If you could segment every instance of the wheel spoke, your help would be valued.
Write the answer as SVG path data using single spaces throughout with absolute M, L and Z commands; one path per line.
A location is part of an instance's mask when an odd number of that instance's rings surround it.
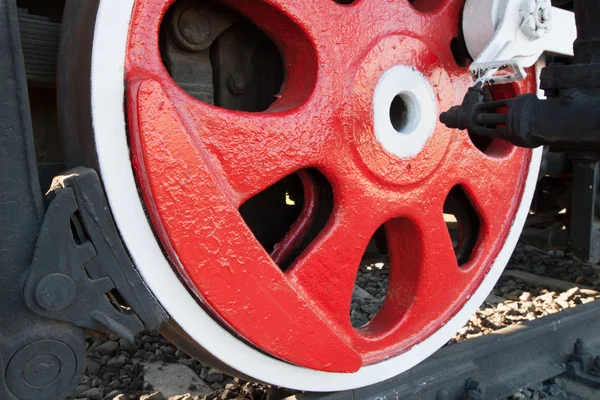
M 364 355 L 365 362 L 376 359 L 379 355 L 372 344 L 375 338 L 386 346 L 402 348 L 416 344 L 420 333 L 433 321 L 439 320 L 447 309 L 448 303 L 459 301 L 459 294 L 464 290 L 471 273 L 466 273 L 459 268 L 449 234 L 442 216 L 442 201 L 434 201 L 428 204 L 412 206 L 410 214 L 388 221 L 385 226 L 390 258 L 390 272 L 387 292 L 384 303 L 375 318 L 362 329 L 372 340 L 356 340 L 354 347 Z
M 340 205 L 339 212 L 330 220 L 321 237 L 301 256 L 293 267 L 286 274 L 293 285 L 316 306 L 337 329 L 351 329 L 349 314 L 353 289 L 356 276 L 362 257 L 371 238 L 378 226 L 374 219 L 366 218 L 362 211 L 369 207 L 355 207 L 350 204 Z
M 443 38 L 442 43 L 450 41 L 459 31 L 459 22 L 464 0 L 416 0 L 417 8 L 408 5 L 403 1 L 378 0 L 358 3 L 354 6 L 360 10 L 357 17 L 359 25 L 364 32 L 364 38 L 372 37 L 378 34 L 402 33 L 408 29 L 418 36 L 429 37 L 433 35 L 438 39 Z M 395 15 L 392 20 L 389 15 Z
M 471 273 L 462 271 L 458 265 L 450 237 L 442 216 L 441 204 L 436 210 L 416 209 L 412 217 L 393 220 L 386 224 L 386 231 L 390 253 L 390 279 L 385 301 L 376 318 L 367 326 L 367 330 L 374 336 L 385 335 L 381 340 L 402 347 L 414 345 L 421 332 L 451 309 L 450 305 L 459 301 L 462 293 L 468 285 Z M 365 343 L 365 348 L 369 350 L 369 343 Z
M 314 311 L 289 283 L 281 271 L 257 242 L 254 236 L 224 193 L 200 155 L 189 153 L 198 152 L 173 106 L 162 94 L 160 84 L 147 81 L 140 86 L 138 98 L 139 106 L 131 116 L 139 122 L 132 124 L 135 147 L 134 161 L 138 166 L 142 191 L 150 206 L 156 207 L 152 214 L 157 233 L 162 239 L 168 253 L 185 276 L 202 294 L 202 300 L 219 312 L 225 322 L 261 348 L 269 349 L 277 342 L 278 356 L 292 363 L 306 364 L 302 341 L 328 342 L 311 356 L 311 368 L 321 368 L 337 372 L 353 372 L 361 366 L 361 359 Z M 146 101 L 153 105 L 162 100 L 160 111 L 145 106 Z M 206 209 L 205 204 L 212 204 L 212 208 Z
M 467 161 L 457 171 L 461 184 L 464 188 L 473 206 L 480 217 L 483 233 L 491 238 L 498 237 L 507 227 L 503 225 L 507 214 L 514 209 L 515 202 L 520 201 L 520 193 L 515 194 L 515 187 L 520 187 L 526 175 L 523 170 L 523 165 L 527 165 L 530 159 L 530 153 L 525 150 L 513 148 L 509 154 L 500 158 L 490 157 L 474 149 L 467 154 L 462 154 Z
M 406 313 L 406 317 L 402 322 L 402 334 L 412 336 L 421 331 L 436 328 L 431 322 L 439 323 L 446 320 L 457 311 L 465 297 L 477 285 L 484 275 L 482 268 L 486 265 L 487 259 L 479 257 L 470 269 L 459 268 L 449 234 L 440 210 L 432 214 L 425 212 L 421 214 L 419 224 L 425 228 L 422 232 L 422 256 L 419 262 L 419 271 L 414 290 L 414 300 L 410 306 L 410 312 Z
M 421 205 L 413 205 L 409 216 L 392 220 L 386 224 L 386 231 L 390 253 L 390 289 L 388 295 L 392 302 L 403 308 L 409 307 L 412 297 L 406 295 L 406 291 L 411 291 L 415 296 L 420 291 L 426 291 L 432 289 L 431 285 L 442 287 L 454 287 L 461 278 L 460 271 L 449 232 L 443 217 L 443 202 L 436 198 L 432 203 Z M 405 292 L 399 291 L 401 287 Z
M 305 115 L 302 105 L 313 88 L 317 62 L 313 47 L 314 38 L 307 39 L 302 15 L 316 24 L 322 16 L 330 7 L 325 5 L 319 8 L 317 1 L 289 2 L 277 0 L 252 2 L 233 0 L 228 2 L 231 6 L 250 18 L 261 22 L 260 26 L 275 38 L 279 38 L 282 31 L 286 32 L 286 41 L 278 44 L 285 58 L 295 61 L 286 65 L 287 74 L 293 78 L 287 80 L 279 99 L 273 103 L 278 112 L 248 113 L 228 110 L 203 103 L 188 96 L 170 77 L 162 62 L 158 40 L 162 17 L 172 2 L 168 0 L 148 0 L 136 3 L 133 19 L 139 22 L 132 26 L 129 51 L 127 58 L 127 72 L 129 85 L 140 85 L 143 80 L 151 80 L 160 84 L 165 99 L 156 99 L 154 106 L 159 106 L 162 101 L 168 101 L 175 105 L 178 116 L 192 140 L 186 140 L 194 149 L 190 148 L 187 155 L 198 157 L 197 162 L 208 163 L 213 172 L 229 195 L 232 202 L 238 205 L 286 176 L 318 161 L 314 159 L 325 145 L 323 138 L 328 134 L 323 122 L 322 110 L 312 110 L 322 115 Z M 130 86 L 130 95 L 137 96 Z M 321 24 L 318 31 L 326 28 Z
M 276 19 L 278 13 L 282 14 L 288 19 L 292 21 L 303 30 L 307 31 L 312 38 L 316 38 L 321 37 L 324 29 L 326 30 L 335 27 L 337 24 L 331 21 L 340 21 L 336 18 L 343 17 L 344 13 L 336 5 L 333 0 L 308 0 L 299 2 L 284 0 L 267 0 L 251 2 L 244 0 L 225 0 L 229 5 L 251 19 L 260 22 L 261 26 L 269 33 L 273 33 L 276 37 L 278 27 L 268 23 Z
M 315 137 L 302 118 L 300 113 L 283 116 L 264 113 L 257 114 L 243 113 L 217 108 L 189 98 L 178 88 L 173 85 L 167 85 L 167 91 L 163 90 L 163 86 L 153 79 L 141 82 L 137 91 L 132 92 L 131 96 L 136 98 L 138 109 L 155 107 L 156 112 L 164 112 L 160 105 L 166 103 L 174 104 L 175 117 L 186 127 L 186 138 L 176 138 L 171 135 L 163 138 L 165 146 L 172 142 L 189 148 L 183 152 L 189 164 L 206 164 L 212 172 L 235 205 L 239 206 L 246 200 L 287 176 L 318 160 L 321 147 L 314 143 Z
M 442 207 L 432 208 L 419 212 L 419 216 L 415 216 L 415 222 L 419 228 L 421 239 L 421 254 L 418 261 L 420 268 L 417 284 L 418 289 L 417 296 L 421 293 L 429 293 L 430 297 L 433 293 L 442 302 L 446 299 L 440 294 L 445 293 L 448 299 L 455 296 L 463 278 L 457 262 L 451 238 L 446 224 L 444 220 Z

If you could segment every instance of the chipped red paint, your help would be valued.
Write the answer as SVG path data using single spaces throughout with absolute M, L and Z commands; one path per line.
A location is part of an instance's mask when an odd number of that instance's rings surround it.
M 352 372 L 364 365 L 392 357 L 426 338 L 456 313 L 479 285 L 504 242 L 520 200 L 531 152 L 500 143 L 493 144 L 485 154 L 476 149 L 464 132 L 450 130 L 439 124 L 423 151 L 412 159 L 401 160 L 385 152 L 374 137 L 372 102 L 375 85 L 384 71 L 397 64 L 413 66 L 426 75 L 437 97 L 439 111 L 459 103 L 471 82 L 467 69 L 456 66 L 449 44 L 458 33 L 459 16 L 464 0 L 438 0 L 416 10 L 405 0 L 360 0 L 346 7 L 329 0 L 226 0 L 227 4 L 249 17 L 275 41 L 285 58 L 287 77 L 280 98 L 263 114 L 229 111 L 202 103 L 186 95 L 170 78 L 161 61 L 158 44 L 159 23 L 173 0 L 137 0 L 131 25 L 126 64 L 127 102 L 134 162 L 138 182 L 155 230 L 175 267 L 202 304 L 231 329 L 267 353 L 297 365 L 325 371 Z M 241 203 L 286 176 L 307 167 L 318 168 L 331 182 L 335 199 L 333 215 L 322 233 L 284 275 L 256 240 L 238 212 Z M 352 290 L 361 257 L 374 231 L 385 222 L 391 254 L 389 291 L 380 313 L 365 327 L 357 330 L 351 327 L 349 313 Z M 481 237 L 468 264 L 459 269 L 442 215 L 444 199 L 453 186 L 461 184 L 481 219 Z M 531 79 L 517 88 L 518 92 L 535 90 Z

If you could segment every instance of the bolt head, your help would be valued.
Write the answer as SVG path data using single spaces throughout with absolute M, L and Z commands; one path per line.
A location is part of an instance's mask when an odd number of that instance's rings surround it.
M 56 380 L 60 372 L 61 366 L 61 361 L 54 355 L 45 353 L 47 354 L 39 354 L 29 361 L 23 370 L 22 375 L 25 382 L 32 387 L 46 387 Z
M 73 338 L 69 344 L 57 339 L 46 338 L 39 340 L 31 340 L 33 336 L 44 335 L 54 332 L 58 333 L 56 329 L 49 330 L 41 329 L 34 332 L 23 332 L 22 338 L 24 345 L 11 356 L 4 374 L 6 386 L 15 398 L 24 399 L 51 399 L 65 398 L 75 387 L 83 374 L 83 370 L 79 366 L 85 362 L 83 343 L 78 339 Z M 79 354 L 83 355 L 83 359 L 75 354 Z
M 533 41 L 539 39 L 548 33 L 549 33 L 552 28 L 552 6 L 550 0 L 530 0 L 524 2 L 521 8 L 521 22 L 520 26 L 522 31 L 528 39 Z
M 205 50 L 211 45 L 211 25 L 208 17 L 196 8 L 183 3 L 177 6 L 173 14 L 171 22 L 169 25 L 170 37 L 175 45 L 181 49 L 188 52 L 197 52 Z
M 178 22 L 178 27 L 183 38 L 190 43 L 194 45 L 201 45 L 207 40 L 210 34 L 210 24 L 207 18 L 196 9 L 189 9 L 181 13 Z
M 246 88 L 246 82 L 243 76 L 237 73 L 233 73 L 228 80 L 227 85 L 229 92 L 233 95 L 239 95 L 243 94 Z
M 35 290 L 35 297 L 39 306 L 49 311 L 59 311 L 65 309 L 73 302 L 76 291 L 76 284 L 69 276 L 58 273 L 54 273 L 46 276 L 39 281 Z
M 450 399 L 448 391 L 445 389 L 441 389 L 436 393 L 436 397 L 435 400 L 448 400 Z

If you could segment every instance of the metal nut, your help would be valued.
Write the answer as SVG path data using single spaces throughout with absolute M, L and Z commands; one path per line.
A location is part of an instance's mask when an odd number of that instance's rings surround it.
M 552 28 L 552 6 L 550 0 L 528 0 L 523 2 L 521 9 L 521 22 L 520 26 L 523 33 L 532 41 L 540 38 L 549 33 Z
M 67 344 L 59 340 L 48 338 L 30 342 L 20 349 L 11 357 L 5 372 L 6 382 L 9 389 L 15 397 L 20 398 L 40 399 L 55 398 L 70 387 L 73 380 L 80 372 L 74 350 Z
M 174 43 L 180 48 L 185 51 L 192 52 L 197 52 L 205 50 L 211 43 L 211 25 L 208 17 L 190 4 L 183 3 L 178 5 L 173 14 L 172 21 L 170 25 L 170 36 Z
M 201 45 L 210 37 L 210 24 L 207 18 L 196 9 L 189 9 L 181 13 L 178 22 L 178 27 L 182 36 L 185 40 L 193 45 Z
M 59 273 L 55 273 L 46 276 L 40 280 L 36 286 L 35 293 L 36 300 L 39 306 L 49 311 L 59 311 L 65 309 L 73 302 L 76 291 L 76 284 L 69 276 Z
M 243 76 L 238 73 L 232 73 L 228 80 L 227 85 L 229 92 L 233 95 L 239 95 L 243 94 L 246 88 L 246 82 Z

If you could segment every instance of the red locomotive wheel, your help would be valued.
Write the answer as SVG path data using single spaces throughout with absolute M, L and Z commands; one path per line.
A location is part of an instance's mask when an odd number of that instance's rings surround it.
M 223 3 L 258 26 L 280 51 L 286 76 L 276 100 L 262 112 L 238 111 L 212 105 L 194 98 L 179 85 L 165 66 L 161 52 L 161 26 L 174 0 L 100 0 L 96 11 L 91 63 L 91 113 L 97 162 L 117 224 L 134 261 L 151 290 L 187 336 L 188 345 L 202 349 L 232 369 L 256 379 L 291 388 L 328 391 L 353 388 L 379 382 L 412 367 L 445 343 L 468 319 L 490 291 L 509 258 L 527 214 L 537 175 L 541 154 L 496 141 L 483 147 L 463 132 L 448 129 L 438 122 L 438 113 L 460 103 L 471 82 L 468 68 L 457 64 L 450 45 L 459 34 L 459 22 L 464 0 L 397 1 L 359 0 L 345 6 L 330 0 L 227 0 Z M 239 210 L 246 202 L 295 173 L 303 184 L 304 210 L 272 252 L 265 249 Z M 354 329 L 349 318 L 353 287 L 366 247 L 382 225 L 387 239 L 390 275 L 386 298 L 379 312 L 368 324 Z M 279 266 L 307 236 L 307 229 L 315 224 L 314 205 L 320 200 L 309 171 L 318 171 L 332 188 L 333 211 L 322 228 L 286 269 Z M 470 210 L 477 231 L 454 244 L 443 217 L 445 205 L 454 192 Z M 535 76 L 525 82 L 492 91 L 494 96 L 535 91 Z M 466 241 L 471 243 L 467 251 L 456 250 Z

